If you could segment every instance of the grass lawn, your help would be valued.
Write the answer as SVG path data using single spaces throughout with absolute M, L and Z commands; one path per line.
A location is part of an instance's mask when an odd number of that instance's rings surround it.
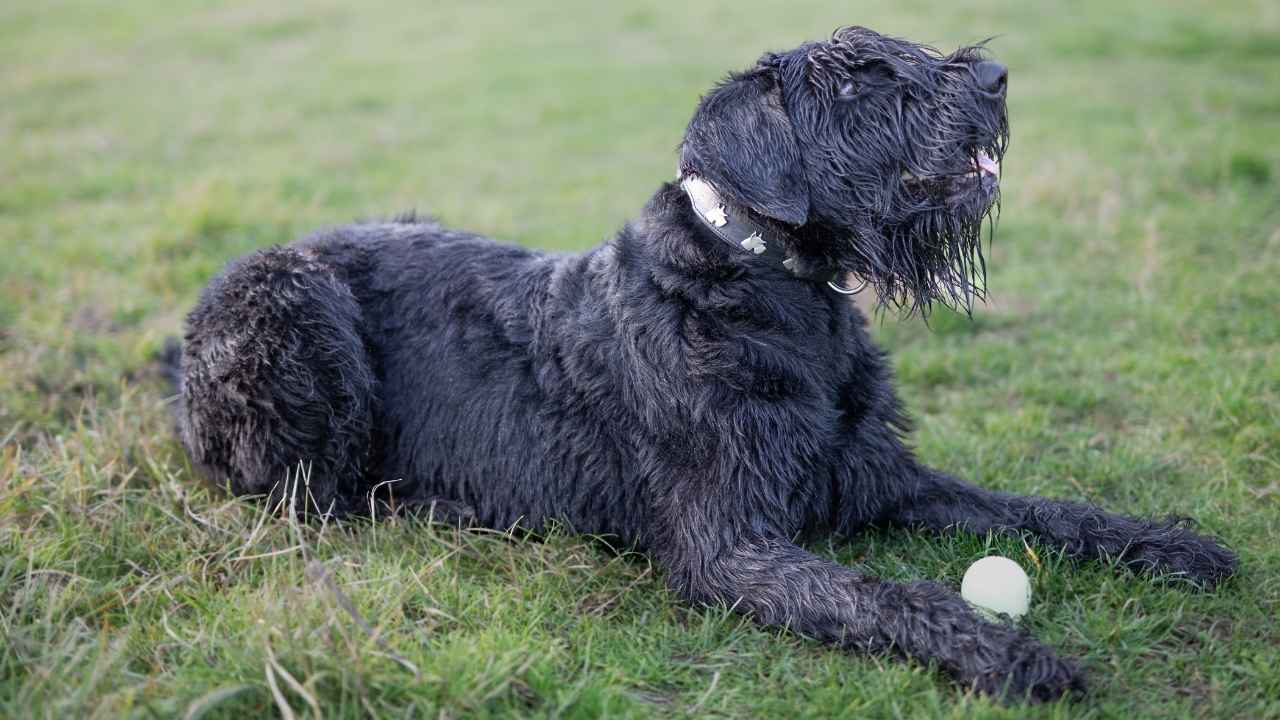
M 614 3 L 420 3 L 74 2 L 0 4 L 0 717 L 257 717 L 263 714 L 448 717 L 1280 717 L 1280 6 L 1270 0 L 1173 1 L 780 3 L 746 0 L 625 9 Z M 1078 704 L 1008 709 L 960 691 L 929 667 L 846 655 L 794 636 L 761 630 L 724 610 L 681 605 L 646 560 L 561 533 L 539 543 L 397 522 L 298 527 L 199 486 L 167 425 L 164 388 L 150 361 L 212 273 L 233 256 L 325 225 L 415 208 L 465 228 L 547 249 L 583 250 L 617 229 L 674 170 L 674 149 L 699 94 L 726 71 L 852 22 L 948 47 L 986 37 L 1011 71 L 1012 148 L 1006 160 L 1002 222 L 989 258 L 993 302 L 969 319 L 939 311 L 929 323 L 884 316 L 875 333 L 891 349 L 925 460 L 998 489 L 1086 499 L 1132 514 L 1186 513 L 1240 551 L 1242 574 L 1211 595 L 1185 592 L 1009 539 L 870 534 L 813 550 L 894 579 L 935 578 L 956 587 L 967 564 L 994 550 L 1028 567 L 1037 596 L 1027 623 L 1036 634 L 1088 666 L 1092 694 Z

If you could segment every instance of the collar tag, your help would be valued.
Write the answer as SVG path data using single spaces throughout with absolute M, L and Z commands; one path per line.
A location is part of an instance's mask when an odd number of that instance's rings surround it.
M 741 241 L 740 245 L 745 249 L 757 255 L 764 253 L 768 246 L 758 231 L 753 233 L 745 239 Z M 782 265 L 786 266 L 787 262 L 784 260 Z

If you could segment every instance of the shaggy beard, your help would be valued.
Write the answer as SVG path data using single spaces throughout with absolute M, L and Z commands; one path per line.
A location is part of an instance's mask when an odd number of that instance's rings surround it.
M 984 226 L 988 227 L 988 244 L 992 241 L 999 214 L 999 177 L 987 177 L 979 160 L 980 153 L 999 168 L 1009 144 L 1008 122 L 1003 106 L 996 113 L 972 103 L 951 98 L 935 116 L 941 138 L 931 144 L 933 148 L 968 147 L 968 152 L 927 159 L 924 163 L 905 162 L 910 174 L 927 178 L 911 187 L 895 183 L 882 190 L 880 207 L 893 208 L 884 215 L 858 218 L 851 238 L 846 230 L 839 265 L 854 272 L 875 288 L 881 306 L 891 306 L 908 316 L 917 312 L 927 317 L 934 303 L 971 315 L 975 301 L 986 300 L 986 265 L 982 244 Z M 881 172 L 891 176 L 893 164 Z M 945 183 L 940 188 L 930 183 Z
M 883 236 L 881 247 L 875 253 L 864 253 L 861 274 L 875 289 L 881 305 L 894 307 L 909 316 L 917 312 L 927 317 L 934 303 L 970 315 L 975 301 L 986 300 L 986 264 L 982 244 L 984 224 L 989 227 L 988 242 L 993 238 L 999 210 L 997 189 L 996 196 L 986 209 L 976 213 L 956 214 L 939 211 L 922 214 L 908 227 L 891 228 Z
M 812 259 L 814 268 L 828 267 L 851 273 L 875 291 L 880 307 L 894 309 L 907 317 L 919 313 L 927 318 L 935 303 L 969 315 L 976 301 L 986 300 L 986 263 L 983 248 L 984 226 L 989 244 L 994 235 L 999 213 L 999 190 L 997 186 L 986 199 L 972 199 L 965 208 L 921 207 L 901 222 L 886 226 L 869 220 L 858 229 L 808 226 L 802 233 L 805 248 L 818 251 Z

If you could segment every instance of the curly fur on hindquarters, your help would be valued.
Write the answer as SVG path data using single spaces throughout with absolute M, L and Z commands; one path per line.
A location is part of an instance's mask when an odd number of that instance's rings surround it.
M 371 467 L 374 414 L 379 402 L 378 384 L 361 336 L 361 309 L 350 289 L 321 264 L 296 251 L 259 252 L 235 261 L 207 287 L 188 318 L 181 374 L 184 413 L 179 424 L 181 437 L 195 463 L 214 481 L 227 483 L 236 494 L 262 494 L 278 502 L 287 484 L 282 481 L 304 463 L 310 497 L 323 504 L 316 512 L 350 512 L 365 488 L 351 487 L 352 479 L 365 478 Z
M 794 271 L 722 241 L 697 217 L 678 184 L 664 184 L 618 236 L 582 255 L 547 255 L 414 219 L 340 227 L 235 260 L 207 289 L 189 317 L 179 371 L 179 433 L 200 469 L 235 492 L 281 497 L 284 477 L 300 461 L 311 465 L 309 491 L 318 509 L 357 513 L 375 487 L 390 487 L 397 503 L 496 528 L 539 528 L 554 520 L 581 532 L 608 535 L 653 554 L 680 595 L 696 602 L 724 603 L 756 619 L 860 652 L 892 653 L 936 664 L 959 682 L 982 691 L 1044 701 L 1083 689 L 1081 671 L 1023 631 L 981 617 L 940 584 L 885 582 L 808 553 L 792 540 L 883 523 L 939 530 L 1026 531 L 1079 557 L 1115 557 L 1135 567 L 1211 586 L 1235 570 L 1231 551 L 1177 524 L 1142 522 L 1077 503 L 994 493 L 919 464 L 903 439 L 908 429 L 883 353 L 872 343 L 857 308 L 821 281 L 835 272 L 853 272 L 875 285 L 884 301 L 926 311 L 934 300 L 967 308 L 982 288 L 981 228 L 998 199 L 998 185 L 982 165 L 1000 159 L 1007 145 L 1003 68 L 972 47 L 949 55 L 859 28 L 845 28 L 828 40 L 764 56 L 752 70 L 732 75 L 701 100 L 680 149 L 680 167 L 785 236 Z

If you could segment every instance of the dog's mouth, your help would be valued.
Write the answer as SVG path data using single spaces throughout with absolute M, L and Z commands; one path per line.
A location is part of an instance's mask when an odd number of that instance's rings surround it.
M 979 150 L 975 155 L 972 161 L 975 170 L 970 171 L 969 175 L 977 177 L 984 175 L 990 175 L 998 181 L 1000 174 L 1000 162 L 985 151 Z
M 960 194 L 966 194 L 975 190 L 990 195 L 998 187 L 1001 169 L 999 160 L 985 149 L 972 149 L 964 154 L 964 161 L 956 163 L 957 167 L 948 171 L 925 174 L 903 169 L 900 180 L 908 187 L 920 190 L 934 197 L 950 197 Z

